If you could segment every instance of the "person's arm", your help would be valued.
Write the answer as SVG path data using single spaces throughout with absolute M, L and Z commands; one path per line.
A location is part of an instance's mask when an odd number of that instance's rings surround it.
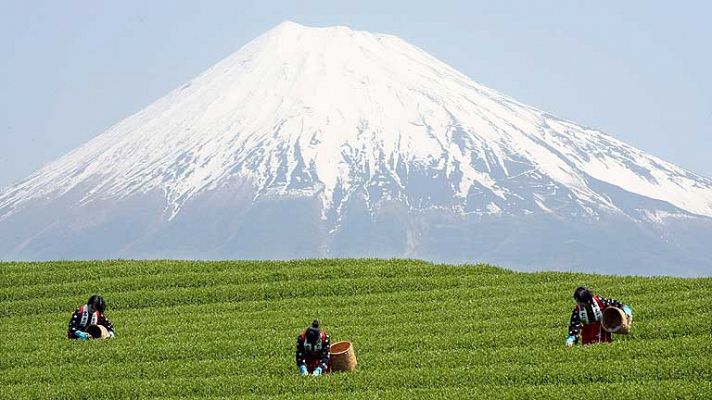
M 577 308 L 574 308 L 570 320 L 568 331 L 568 337 L 566 342 L 567 346 L 571 346 L 579 342 L 579 336 L 581 328 L 581 323 L 579 315 Z
M 304 341 L 301 336 L 298 336 L 296 344 L 296 352 L 295 359 L 296 357 L 296 362 L 300 375 L 304 376 L 308 374 L 308 370 L 307 369 L 305 356 Z
M 306 364 L 305 354 L 304 343 L 300 336 L 297 338 L 296 349 L 296 363 L 298 367 L 299 367 Z
M 607 298 L 599 297 L 599 300 L 607 307 L 611 306 L 616 307 L 622 310 L 627 314 L 629 318 L 632 318 L 632 309 L 628 306 L 617 300 L 612 298 Z
M 330 358 L 330 339 L 329 335 L 325 335 L 325 339 L 323 345 L 320 363 L 319 365 L 322 369 L 324 372 L 328 367 L 328 366 Z
M 625 305 L 616 299 L 610 298 L 599 297 L 599 299 L 606 307 L 611 306 L 616 307 L 622 309 L 626 306 Z
M 76 339 L 85 340 L 90 338 L 90 335 L 83 331 L 80 325 L 81 317 L 81 309 L 76 309 L 72 315 L 69 322 L 68 327 L 68 338 L 72 339 Z

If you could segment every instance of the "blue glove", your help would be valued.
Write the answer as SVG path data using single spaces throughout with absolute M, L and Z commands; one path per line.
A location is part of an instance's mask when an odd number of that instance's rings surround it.
M 576 337 L 574 336 L 568 336 L 566 340 L 566 345 L 567 347 L 571 347 L 575 344 L 576 340 Z
M 317 367 L 313 372 L 313 375 L 316 376 L 320 376 L 322 372 L 322 371 L 321 367 Z
M 87 340 L 91 338 L 89 334 L 82 331 L 76 331 L 75 334 L 76 338 L 80 340 Z
M 301 365 L 299 368 L 299 372 L 301 376 L 305 376 L 308 375 L 308 371 L 306 365 Z
M 629 306 L 625 305 L 623 308 L 623 310 L 628 316 L 632 317 L 632 310 Z

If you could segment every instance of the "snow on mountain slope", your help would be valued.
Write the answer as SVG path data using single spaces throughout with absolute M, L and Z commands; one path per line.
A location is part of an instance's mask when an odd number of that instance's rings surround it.
M 344 27 L 310 28 L 287 22 L 269 31 L 191 81 L 0 194 L 0 260 L 34 260 L 122 258 L 277 259 L 324 257 L 406 257 L 453 263 L 483 261 L 525 270 L 540 268 L 597 272 L 707 276 L 712 274 L 712 181 L 653 157 L 600 132 L 549 115 L 482 86 L 411 45 L 393 36 L 354 31 Z
M 555 118 L 482 86 L 415 47 L 394 36 L 355 31 L 344 27 L 310 28 L 287 21 L 243 47 L 196 78 L 67 155 L 45 167 L 0 195 L 0 218 L 5 218 L 32 198 L 56 197 L 84 183 L 89 187 L 80 202 L 123 197 L 159 188 L 166 196 L 168 216 L 174 217 L 190 197 L 216 188 L 235 175 L 250 177 L 261 193 L 318 193 L 326 211 L 338 207 L 355 189 L 376 185 L 389 186 L 386 197 L 400 197 L 416 209 L 412 196 L 397 194 L 406 190 L 412 170 L 427 171 L 432 179 L 445 178 L 455 198 L 464 205 L 475 187 L 499 200 L 477 206 L 484 213 L 516 212 L 507 208 L 508 200 L 530 198 L 540 211 L 552 212 L 545 199 L 558 188 L 566 188 L 572 199 L 594 214 L 593 207 L 616 213 L 617 205 L 589 185 L 591 177 L 630 192 L 669 203 L 690 213 L 712 217 L 712 181 L 660 160 L 597 131 Z M 541 182 L 548 190 L 516 187 L 508 186 L 508 180 L 519 177 Z

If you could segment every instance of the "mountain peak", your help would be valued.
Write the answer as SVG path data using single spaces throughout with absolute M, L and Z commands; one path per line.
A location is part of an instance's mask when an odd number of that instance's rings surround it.
M 318 27 L 304 25 L 290 20 L 286 20 L 272 28 L 267 33 L 291 34 L 307 32 L 319 33 L 348 32 L 355 32 L 351 27 L 341 25 Z
M 287 31 L 291 31 L 307 29 L 310 28 L 303 25 L 290 20 L 285 20 L 268 31 L 268 32 Z

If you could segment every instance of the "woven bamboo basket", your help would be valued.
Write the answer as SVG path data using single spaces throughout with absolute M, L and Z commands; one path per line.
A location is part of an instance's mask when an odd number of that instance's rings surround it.
M 93 339 L 101 339 L 108 338 L 109 334 L 107 328 L 102 325 L 92 325 L 87 328 L 87 333 L 89 333 Z
M 352 371 L 356 368 L 357 362 L 353 346 L 349 341 L 342 341 L 331 345 L 330 352 L 330 367 L 331 371 Z
M 608 307 L 603 311 L 602 325 L 603 329 L 612 333 L 623 334 L 627 334 L 630 332 L 632 323 L 632 317 L 630 317 L 622 310 L 616 307 Z

